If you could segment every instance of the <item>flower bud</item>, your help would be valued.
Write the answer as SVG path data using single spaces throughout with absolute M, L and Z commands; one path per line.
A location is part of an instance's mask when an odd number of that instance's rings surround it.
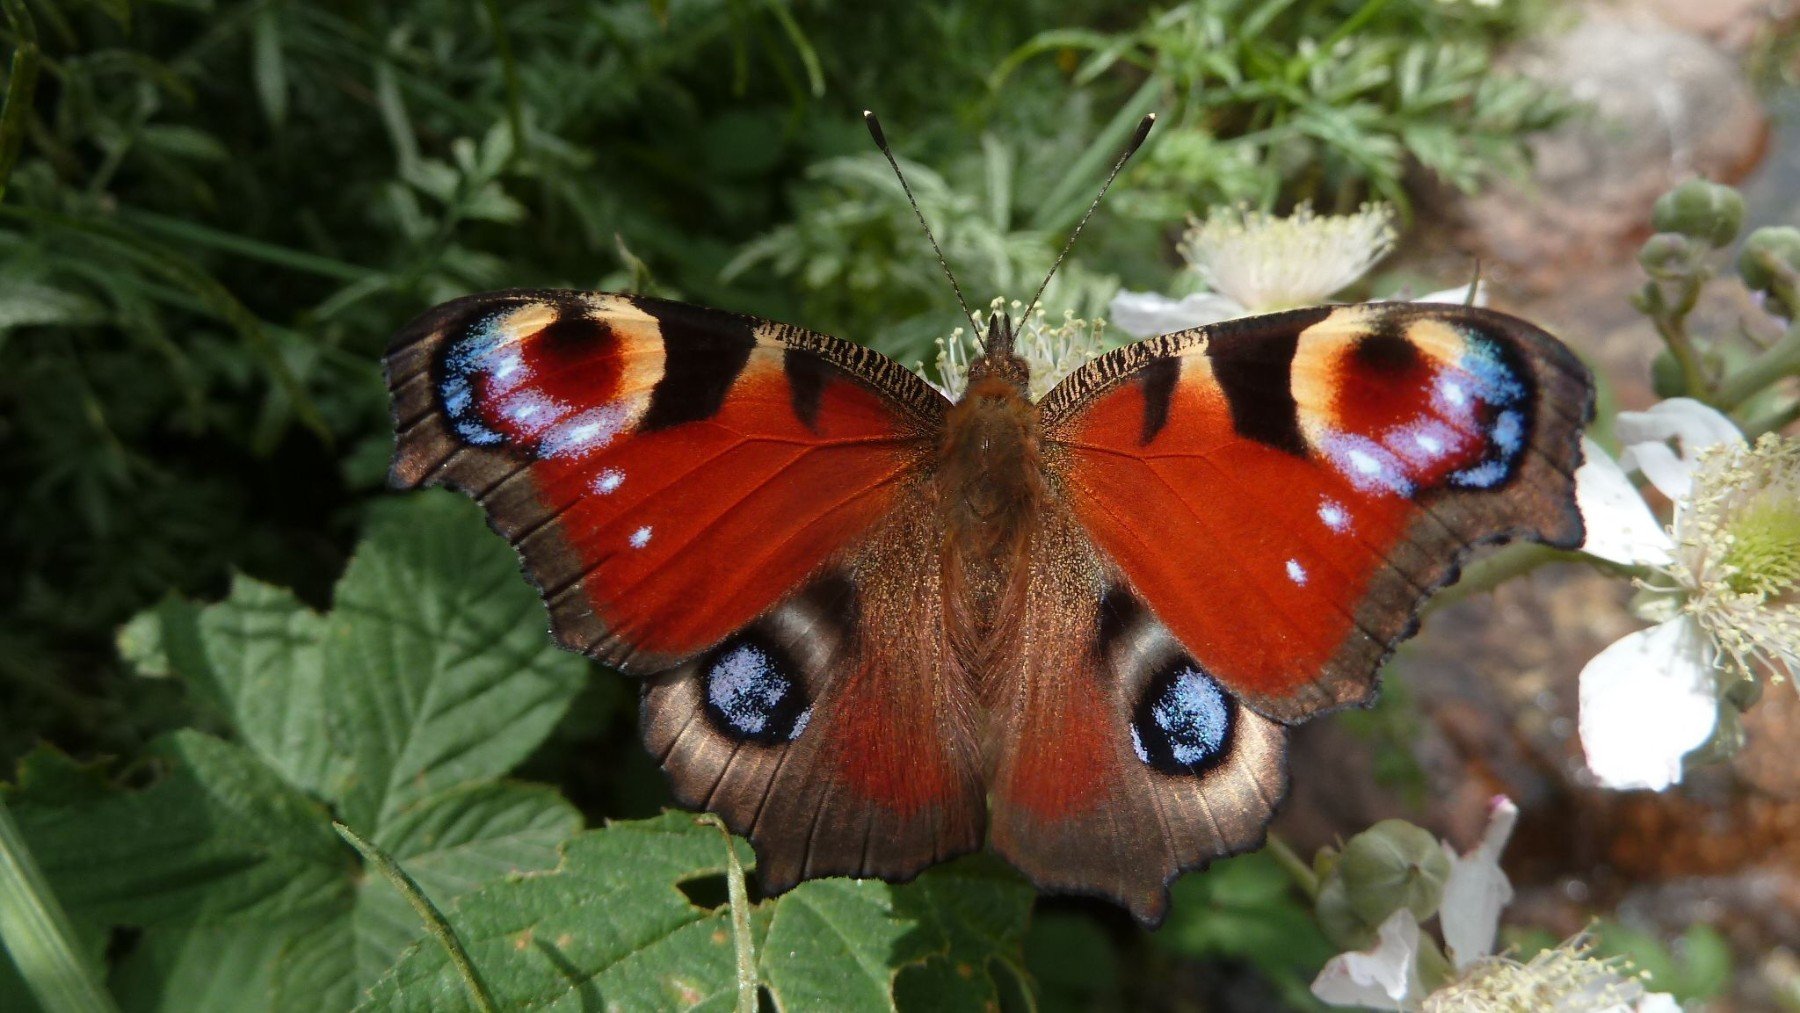
M 1713 248 L 1723 247 L 1734 239 L 1743 223 L 1745 207 L 1742 197 L 1732 188 L 1700 179 L 1692 179 L 1663 195 L 1655 203 L 1652 216 L 1652 226 L 1660 232 L 1678 233 L 1706 243 Z
M 1659 232 L 1646 241 L 1637 255 L 1638 262 L 1651 277 L 1660 280 L 1672 280 L 1692 272 L 1694 264 L 1703 250 L 1696 245 L 1694 240 L 1678 232 Z
M 1686 395 L 1686 380 L 1679 363 L 1671 351 L 1665 346 L 1660 349 L 1653 359 L 1651 370 L 1653 392 L 1661 399 Z
M 1791 282 L 1800 271 L 1800 230 L 1791 226 L 1761 227 L 1750 234 L 1737 260 L 1737 268 L 1746 286 L 1757 291 L 1768 291 L 1779 281 Z
M 1450 872 L 1450 862 L 1438 840 L 1425 830 L 1397 818 L 1382 821 L 1349 840 L 1334 870 L 1344 886 L 1344 897 L 1351 911 L 1368 926 L 1377 926 L 1399 908 L 1408 908 L 1421 922 L 1435 913 L 1442 899 L 1445 880 Z
M 1376 927 L 1365 923 L 1350 906 L 1344 884 L 1340 878 L 1330 877 L 1323 881 L 1315 903 L 1315 916 L 1324 935 L 1336 946 L 1346 951 L 1364 949 L 1373 944 L 1377 936 Z

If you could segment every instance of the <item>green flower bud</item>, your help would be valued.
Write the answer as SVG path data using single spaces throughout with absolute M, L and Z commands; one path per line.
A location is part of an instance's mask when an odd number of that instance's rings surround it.
M 1723 247 L 1734 239 L 1743 223 L 1745 207 L 1742 197 L 1732 188 L 1700 179 L 1691 179 L 1665 194 L 1655 202 L 1652 217 L 1652 226 L 1660 232 L 1674 232 L 1700 240 L 1715 248 Z
M 1428 831 L 1401 820 L 1390 818 L 1353 837 L 1345 847 L 1336 869 L 1351 911 L 1368 926 L 1377 926 L 1395 911 L 1405 906 L 1422 922 L 1435 913 L 1442 899 L 1444 884 L 1450 870 L 1450 861 L 1439 842 Z
M 1377 937 L 1377 926 L 1365 923 L 1350 906 L 1343 880 L 1335 877 L 1324 879 L 1315 902 L 1315 916 L 1322 931 L 1335 946 L 1345 951 L 1364 949 L 1373 944 Z
M 1768 291 L 1779 281 L 1791 282 L 1800 270 L 1800 230 L 1790 226 L 1762 227 L 1751 233 L 1744 245 L 1737 260 L 1737 269 L 1747 287 L 1757 291 Z
M 1651 376 L 1653 391 L 1660 399 L 1686 395 L 1685 379 L 1679 364 L 1670 350 L 1665 346 L 1660 349 L 1653 359 Z
M 1691 273 L 1698 258 L 1703 251 L 1688 236 L 1675 232 L 1659 232 L 1646 241 L 1637 256 L 1639 263 L 1651 277 L 1660 280 L 1673 280 Z

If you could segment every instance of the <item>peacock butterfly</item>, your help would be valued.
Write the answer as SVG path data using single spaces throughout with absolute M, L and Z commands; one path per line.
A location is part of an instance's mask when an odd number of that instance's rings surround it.
M 1034 404 L 1009 320 L 993 319 L 964 395 L 953 404 L 902 365 L 868 348 L 778 322 L 634 295 L 512 290 L 458 299 L 428 311 L 394 338 L 385 360 L 399 440 L 392 473 L 397 486 L 451 485 L 475 497 L 544 597 L 557 643 L 644 679 L 642 733 L 683 804 L 712 811 L 753 842 L 769 892 L 831 874 L 901 879 L 987 844 L 1046 890 L 1107 896 L 1155 925 L 1178 873 L 1257 846 L 1286 788 L 1287 727 L 1373 696 L 1377 667 L 1416 627 L 1419 607 L 1477 544 L 1522 537 L 1570 548 L 1584 537 L 1571 479 L 1592 400 L 1591 378 L 1567 347 L 1526 321 L 1473 307 L 1395 303 L 1320 307 L 1232 321 L 1144 340 L 1089 361 Z

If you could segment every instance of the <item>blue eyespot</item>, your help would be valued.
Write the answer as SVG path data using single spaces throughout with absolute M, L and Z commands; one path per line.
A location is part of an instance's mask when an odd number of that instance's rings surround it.
M 1235 704 L 1217 683 L 1190 659 L 1181 658 L 1151 680 L 1133 715 L 1131 734 L 1135 752 L 1141 761 L 1164 773 L 1179 774 L 1202 773 L 1228 756 L 1235 722 Z
M 746 633 L 724 643 L 701 660 L 706 709 L 716 725 L 724 732 L 738 738 L 769 744 L 792 741 L 804 731 L 810 719 L 810 709 L 791 658 L 783 651 Z

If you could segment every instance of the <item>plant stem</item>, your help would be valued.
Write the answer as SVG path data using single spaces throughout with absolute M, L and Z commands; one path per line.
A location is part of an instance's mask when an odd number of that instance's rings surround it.
M 0 939 L 30 990 L 48 1013 L 117 1013 L 116 1005 L 81 957 L 72 924 L 55 897 L 5 805 L 0 800 Z
M 1317 900 L 1321 885 L 1318 877 L 1310 866 L 1295 853 L 1289 845 L 1276 833 L 1270 832 L 1267 837 L 1266 848 L 1300 888 L 1305 892 L 1309 900 L 1313 901 Z
M 737 993 L 735 1013 L 757 1013 L 759 980 L 749 917 L 749 905 L 743 867 L 738 858 L 733 838 L 729 830 L 717 816 L 709 813 L 697 817 L 697 822 L 717 828 L 725 839 L 727 858 L 727 889 L 736 951 Z
M 1719 386 L 1714 399 L 1716 406 L 1727 411 L 1740 405 L 1756 394 L 1787 376 L 1800 376 L 1800 323 L 1790 328 L 1780 341 L 1741 368 L 1732 372 Z
M 1745 423 L 1743 427 L 1744 434 L 1747 440 L 1754 441 L 1765 433 L 1778 433 L 1800 420 L 1800 400 L 1784 408 L 1776 410 Z
M 1571 554 L 1540 545 L 1522 543 L 1507 546 L 1466 566 L 1459 581 L 1439 592 L 1426 606 L 1427 611 L 1435 611 L 1479 593 L 1489 591 L 1506 581 L 1525 574 L 1547 563 L 1577 558 Z
M 1710 403 L 1710 386 L 1705 377 L 1699 357 L 1686 330 L 1685 320 L 1695 305 L 1705 278 L 1699 275 L 1687 275 L 1681 279 L 1680 298 L 1673 307 L 1665 300 L 1662 287 L 1655 281 L 1648 282 L 1644 291 L 1643 307 L 1658 333 L 1670 350 L 1681 372 L 1684 390 L 1689 395 Z
M 334 820 L 332 826 L 370 865 L 374 866 L 407 901 L 421 918 L 429 932 L 444 949 L 478 1009 L 486 1013 L 493 1013 L 498 1009 L 491 994 L 447 920 L 409 875 L 389 856 L 342 823 Z

